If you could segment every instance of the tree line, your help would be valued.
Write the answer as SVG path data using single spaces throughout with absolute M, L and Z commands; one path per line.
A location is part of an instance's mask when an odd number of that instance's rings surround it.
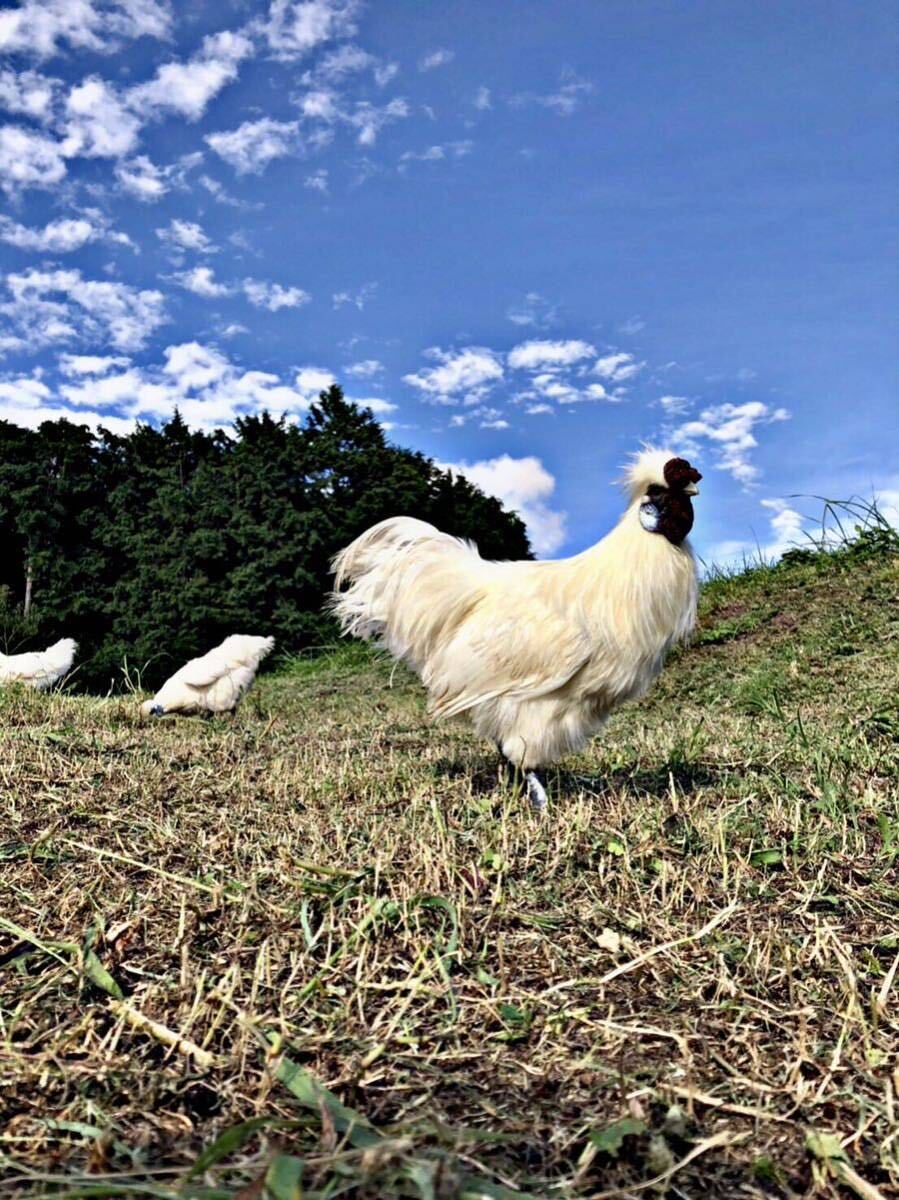
M 392 515 L 415 515 L 453 534 L 474 539 L 485 558 L 518 558 L 531 556 L 523 522 L 463 478 L 441 470 L 423 454 L 390 445 L 370 411 L 351 404 L 336 385 L 322 393 L 302 426 L 264 414 L 239 419 L 231 432 L 191 430 L 177 413 L 163 426 L 140 425 L 126 436 L 58 420 L 30 430 L 0 421 L 0 648 L 13 653 L 70 635 L 80 642 L 78 683 L 94 691 L 122 685 L 125 662 L 152 689 L 174 668 L 233 632 L 273 633 L 281 650 L 296 651 L 332 642 L 336 628 L 323 610 L 332 554 L 371 524 Z

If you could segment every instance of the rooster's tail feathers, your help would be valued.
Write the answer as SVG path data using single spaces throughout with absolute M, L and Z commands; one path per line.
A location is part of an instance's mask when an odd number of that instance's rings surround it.
M 428 523 L 411 517 L 394 517 L 376 524 L 357 538 L 333 559 L 332 568 L 335 578 L 334 590 L 329 606 L 339 622 L 343 633 L 367 639 L 381 636 L 396 609 L 405 582 L 410 582 L 419 564 L 425 559 L 461 556 L 480 560 L 476 549 L 472 544 L 443 533 Z

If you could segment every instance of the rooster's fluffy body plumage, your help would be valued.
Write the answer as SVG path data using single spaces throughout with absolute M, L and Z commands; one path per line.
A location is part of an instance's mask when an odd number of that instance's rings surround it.
M 476 547 L 409 516 L 387 519 L 367 530 L 336 557 L 333 608 L 345 633 L 379 641 L 419 675 L 429 695 L 429 711 L 437 718 L 466 717 L 479 734 L 494 741 L 512 764 L 527 772 L 579 749 L 618 704 L 642 696 L 658 674 L 673 643 L 686 636 L 694 624 L 697 595 L 696 567 L 686 536 L 692 523 L 691 497 L 700 475 L 668 451 L 646 450 L 635 458 L 625 477 L 629 505 L 616 526 L 597 544 L 575 557 L 553 561 L 492 562 L 481 559 Z

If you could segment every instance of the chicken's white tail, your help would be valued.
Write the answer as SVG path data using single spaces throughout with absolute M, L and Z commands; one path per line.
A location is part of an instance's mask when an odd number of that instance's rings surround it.
M 46 669 L 48 674 L 53 674 L 56 679 L 60 678 L 71 670 L 77 650 L 77 643 L 72 638 L 66 638 L 58 641 L 41 654 L 42 664 Z
M 444 533 L 423 521 L 408 516 L 387 519 L 368 529 L 334 558 L 335 590 L 329 606 L 339 621 L 343 633 L 366 639 L 380 638 L 392 653 L 416 666 L 422 662 L 436 629 L 445 633 L 460 604 L 470 605 L 472 599 L 471 566 L 482 562 L 474 545 Z

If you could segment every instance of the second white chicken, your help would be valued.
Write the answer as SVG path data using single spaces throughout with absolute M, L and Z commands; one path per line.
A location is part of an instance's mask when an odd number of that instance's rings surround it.
M 141 705 L 141 714 L 147 718 L 171 714 L 222 713 L 232 711 L 253 683 L 260 664 L 274 647 L 274 638 L 248 635 L 231 635 L 219 646 L 202 656 L 190 660 L 162 686 L 153 698 Z

